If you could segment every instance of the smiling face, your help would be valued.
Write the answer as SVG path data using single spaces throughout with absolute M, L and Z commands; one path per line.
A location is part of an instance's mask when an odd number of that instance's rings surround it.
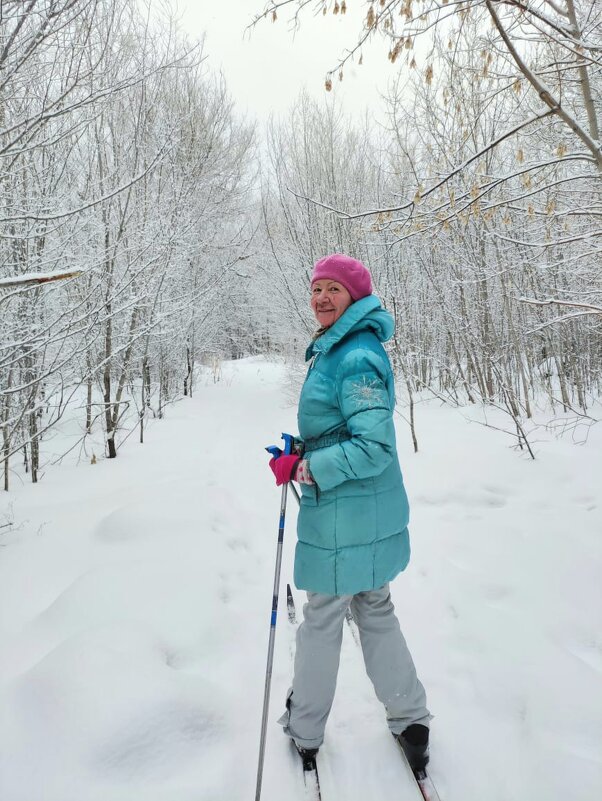
M 351 295 L 343 285 L 331 279 L 320 279 L 313 283 L 311 289 L 311 307 L 318 322 L 322 328 L 327 328 L 333 325 L 353 302 Z

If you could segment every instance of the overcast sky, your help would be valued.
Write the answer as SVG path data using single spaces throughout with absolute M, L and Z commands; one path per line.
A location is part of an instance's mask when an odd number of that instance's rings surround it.
M 265 120 L 271 112 L 281 113 L 289 108 L 303 87 L 318 99 L 325 95 L 324 80 L 326 72 L 334 67 L 340 54 L 355 43 L 365 12 L 365 5 L 359 0 L 347 0 L 347 15 L 313 16 L 311 10 L 303 15 L 301 28 L 293 37 L 285 8 L 276 23 L 264 19 L 249 31 L 245 31 L 254 14 L 263 11 L 265 0 L 177 0 L 183 27 L 192 38 L 198 38 L 206 32 L 206 53 L 212 66 L 223 70 L 230 91 L 239 109 Z M 385 42 L 376 39 L 364 51 L 363 64 L 348 66 L 342 84 L 335 78 L 333 91 L 343 98 L 346 110 L 360 110 L 370 105 L 375 111 L 382 106 L 378 92 L 385 92 L 389 80 L 399 69 L 388 62 Z

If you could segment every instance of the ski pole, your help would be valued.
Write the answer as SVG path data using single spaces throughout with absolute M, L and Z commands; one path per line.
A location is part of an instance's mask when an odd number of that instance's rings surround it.
M 297 490 L 293 484 L 291 482 L 290 487 L 290 488 L 294 495 L 298 505 L 300 506 L 300 496 Z
M 265 683 L 259 753 L 255 801 L 260 801 L 265 750 L 267 719 L 269 707 L 275 636 L 278 602 L 283 543 L 288 483 L 284 483 L 282 487 L 275 570 L 268 650 Z M 282 437 L 285 443 L 283 452 L 274 445 L 266 448 L 276 459 L 281 453 L 289 455 L 292 451 L 293 439 L 292 435 L 283 433 Z

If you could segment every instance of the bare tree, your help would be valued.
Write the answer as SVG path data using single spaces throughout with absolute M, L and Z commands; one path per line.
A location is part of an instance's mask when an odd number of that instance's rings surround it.
M 380 274 L 383 293 L 398 318 L 396 357 L 411 390 L 425 387 L 449 399 L 501 401 L 515 420 L 531 414 L 533 397 L 545 386 L 550 397 L 568 410 L 575 401 L 585 410 L 588 393 L 599 391 L 601 352 L 599 313 L 602 300 L 599 265 L 601 192 L 599 126 L 601 10 L 597 3 L 507 2 L 386 2 L 367 2 L 364 28 L 326 78 L 326 90 L 333 91 L 335 76 L 342 79 L 349 60 L 359 60 L 367 39 L 382 38 L 390 61 L 400 64 L 399 79 L 389 99 L 389 164 L 379 172 L 386 177 L 380 192 L 364 194 L 361 205 L 338 194 L 334 185 L 313 194 L 302 182 L 286 182 L 301 203 L 310 201 L 325 217 L 348 221 L 350 238 L 364 242 Z M 268 3 L 256 21 L 288 10 L 295 26 L 306 12 L 345 13 L 345 4 L 292 0 Z M 573 311 L 554 317 L 548 310 L 573 306 Z
M 253 129 L 236 119 L 222 79 L 213 79 L 203 65 L 201 46 L 189 45 L 168 13 L 160 19 L 133 0 L 32 0 L 28 3 L 5 2 L 1 46 L 0 215 L 5 231 L 0 237 L 0 285 L 3 323 L 0 344 L 0 411 L 4 484 L 8 490 L 11 458 L 20 450 L 33 481 L 40 477 L 40 440 L 68 412 L 71 417 L 82 410 L 81 428 L 84 439 L 102 422 L 109 457 L 116 456 L 120 437 L 139 422 L 142 439 L 145 414 L 162 414 L 168 400 L 193 386 L 195 360 L 202 342 L 220 335 L 218 314 L 214 314 L 214 294 L 249 242 L 243 211 L 250 180 L 246 156 L 253 144 Z M 80 279 L 58 283 L 53 278 L 83 272 Z

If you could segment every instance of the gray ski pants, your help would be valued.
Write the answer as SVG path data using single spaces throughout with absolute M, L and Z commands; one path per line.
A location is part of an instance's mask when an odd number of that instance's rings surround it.
M 285 731 L 300 747 L 317 748 L 322 744 L 327 720 L 334 698 L 346 610 L 349 606 L 359 630 L 366 671 L 373 684 L 378 699 L 384 704 L 389 728 L 396 735 L 413 723 L 428 725 L 431 717 L 426 707 L 426 697 L 424 689 L 417 677 L 413 661 L 395 615 L 388 584 L 379 589 L 360 593 L 353 596 L 332 596 L 308 592 L 308 601 L 304 606 L 304 619 L 297 631 L 293 685 L 287 696 L 287 710 L 279 720 Z

